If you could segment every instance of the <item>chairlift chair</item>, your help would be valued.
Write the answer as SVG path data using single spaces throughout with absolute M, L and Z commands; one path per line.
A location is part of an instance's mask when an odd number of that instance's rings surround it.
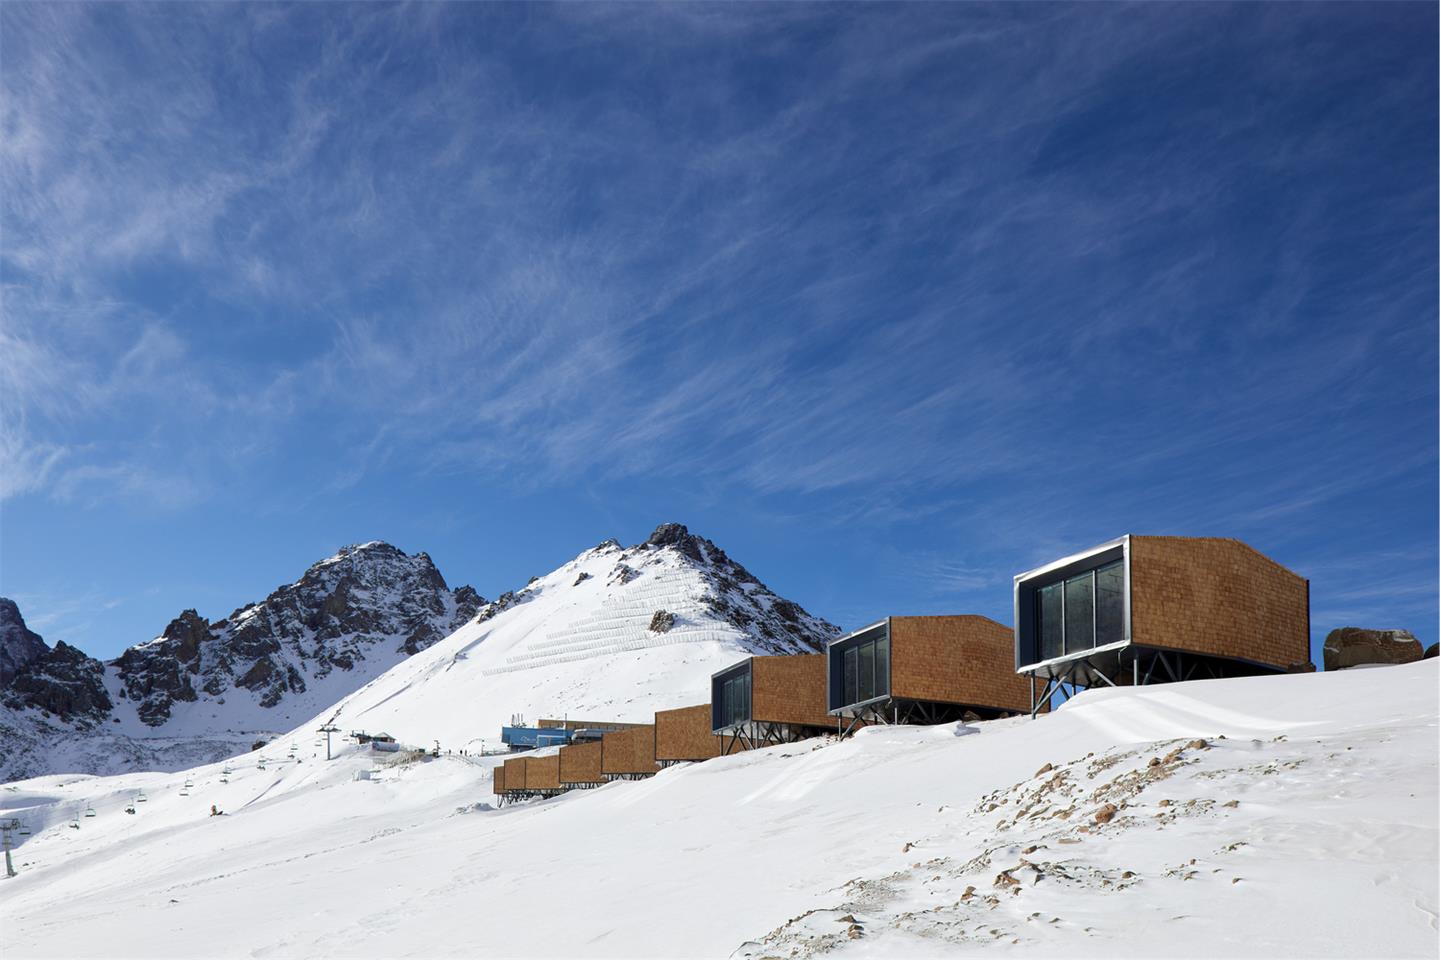
M 128 814 L 135 814 L 136 810 L 133 804 L 127 805 L 124 812 Z
M 28 825 L 22 823 L 20 827 L 18 832 L 20 836 L 29 836 L 32 832 Z
M 142 803 L 146 802 L 148 798 L 147 798 L 142 788 L 138 793 L 134 801 Z
M 92 805 L 88 805 L 84 815 L 87 818 L 92 818 L 97 816 L 96 812 Z

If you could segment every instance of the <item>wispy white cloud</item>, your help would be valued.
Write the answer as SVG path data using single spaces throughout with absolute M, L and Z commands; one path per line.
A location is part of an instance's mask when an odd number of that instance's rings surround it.
M 1148 489 L 1105 504 L 1111 516 L 1166 497 L 1170 478 L 1226 462 L 1236 484 L 1275 468 L 1272 455 L 1244 453 L 1285 419 L 1344 410 L 1347 392 L 1377 384 L 1373 361 L 1414 328 L 1414 303 L 1377 300 L 1366 325 L 1303 326 L 1324 285 L 1320 228 L 1338 215 L 1324 196 L 1295 202 L 1293 234 L 1253 255 L 1275 261 L 1256 290 L 1226 288 L 1238 267 L 1216 214 L 1255 173 L 1232 144 L 1264 133 L 1317 76 L 1308 58 L 1256 59 L 1273 99 L 1231 112 L 1156 89 L 1156 105 L 1201 133 L 1094 160 L 1093 130 L 1118 121 L 1142 144 L 1158 121 L 1143 110 L 1112 118 L 1125 78 L 1159 56 L 1201 64 L 1235 12 L 1212 8 L 867 8 L 581 5 L 530 10 L 352 7 L 6 8 L 4 181 L 7 275 L 5 375 L 17 401 L 4 441 L 13 494 L 45 492 L 80 503 L 104 491 L 194 503 L 227 470 L 303 446 L 306 489 L 353 490 L 376 472 L 469 473 L 524 482 L 647 476 L 736 485 L 761 498 L 826 494 L 833 522 L 904 522 L 922 497 L 999 532 L 1017 512 L 1050 543 L 1091 530 L 1066 498 L 1036 505 L 1037 492 L 1057 483 L 1102 498 L 1120 460 L 1151 478 Z M 1328 501 L 1325 483 L 1297 480 L 1220 492 L 1203 509 L 1259 525 Z M 1336 154 L 1308 132 L 1271 138 L 1295 177 Z M 1068 412 L 1098 402 L 1124 409 L 1076 435 Z M 136 272 L 185 277 L 181 292 L 135 292 Z M 971 516 L 969 485 L 986 491 L 997 519 Z M 1033 45 L 1034 57 L 996 56 L 1017 42 Z M 736 72 L 741 54 L 776 74 Z M 1257 45 L 1276 18 L 1256 13 Z

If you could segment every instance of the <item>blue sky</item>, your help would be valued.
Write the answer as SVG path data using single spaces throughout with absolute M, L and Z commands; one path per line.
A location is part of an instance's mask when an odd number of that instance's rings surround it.
M 1437 14 L 1434 4 L 909 5 L 7 5 L 0 6 L 0 280 L 0 404 L 0 585 L 42 633 L 104 657 L 155 634 L 185 606 L 217 619 L 347 543 L 377 538 L 432 555 L 448 579 L 494 597 L 610 535 L 631 543 L 671 519 L 713 538 L 779 592 L 846 627 L 890 613 L 981 612 L 1008 621 L 1012 574 L 1125 532 L 1237 536 L 1311 579 L 1315 645 L 1335 625 L 1401 626 L 1437 640 Z

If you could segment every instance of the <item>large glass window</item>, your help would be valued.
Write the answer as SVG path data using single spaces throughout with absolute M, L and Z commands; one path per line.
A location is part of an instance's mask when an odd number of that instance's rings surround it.
M 1037 605 L 1039 633 L 1041 644 L 1041 659 L 1046 660 L 1061 656 L 1064 652 L 1063 637 L 1064 633 L 1063 610 L 1063 583 L 1053 583 L 1040 588 Z
M 889 668 L 890 664 L 888 632 L 882 634 L 875 642 L 875 696 L 881 696 L 888 695 L 890 687 Z
M 1065 580 L 1065 653 L 1092 648 L 1094 644 L 1094 632 L 1093 573 L 1088 571 L 1084 574 Z
M 852 647 L 844 652 L 844 690 L 845 702 L 848 704 L 858 702 L 858 650 Z
M 859 657 L 859 673 L 857 703 L 872 699 L 875 695 L 874 684 L 874 643 L 863 643 L 857 649 Z
M 829 684 L 828 703 L 830 709 L 836 710 L 855 704 L 865 703 L 888 695 L 890 687 L 890 645 L 887 626 L 881 625 L 845 639 L 831 651 L 829 663 Z
M 1123 637 L 1124 599 L 1124 575 L 1122 562 L 1117 561 L 1095 570 L 1095 645 L 1100 646 L 1121 641 Z
M 1035 609 L 1039 659 L 1046 660 L 1124 640 L 1124 561 L 1115 561 L 1102 567 L 1081 573 L 1064 580 L 1039 587 L 1036 591 Z
M 721 726 L 733 726 L 744 722 L 750 718 L 750 672 L 746 670 L 726 679 L 719 685 L 720 701 L 718 713 Z

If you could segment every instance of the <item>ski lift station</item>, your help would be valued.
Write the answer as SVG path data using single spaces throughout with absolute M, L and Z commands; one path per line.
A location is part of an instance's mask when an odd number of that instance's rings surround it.
M 962 719 L 989 719 L 1030 710 L 1028 680 L 1016 674 L 1012 663 L 1014 630 L 981 615 L 901 616 L 887 618 L 831 642 L 827 649 L 827 713 L 846 721 L 847 731 L 859 722 L 900 723 L 937 723 Z
M 1127 535 L 1014 577 L 1014 669 L 1030 679 L 1032 713 L 1067 683 L 1072 688 L 1253 675 L 1309 669 L 1309 582 L 1236 539 Z
M 512 751 L 527 750 L 564 745 L 574 742 L 585 742 L 598 740 L 608 732 L 627 729 L 641 724 L 606 721 L 588 721 L 561 719 L 540 719 L 535 726 L 514 725 L 502 727 L 501 740 Z

